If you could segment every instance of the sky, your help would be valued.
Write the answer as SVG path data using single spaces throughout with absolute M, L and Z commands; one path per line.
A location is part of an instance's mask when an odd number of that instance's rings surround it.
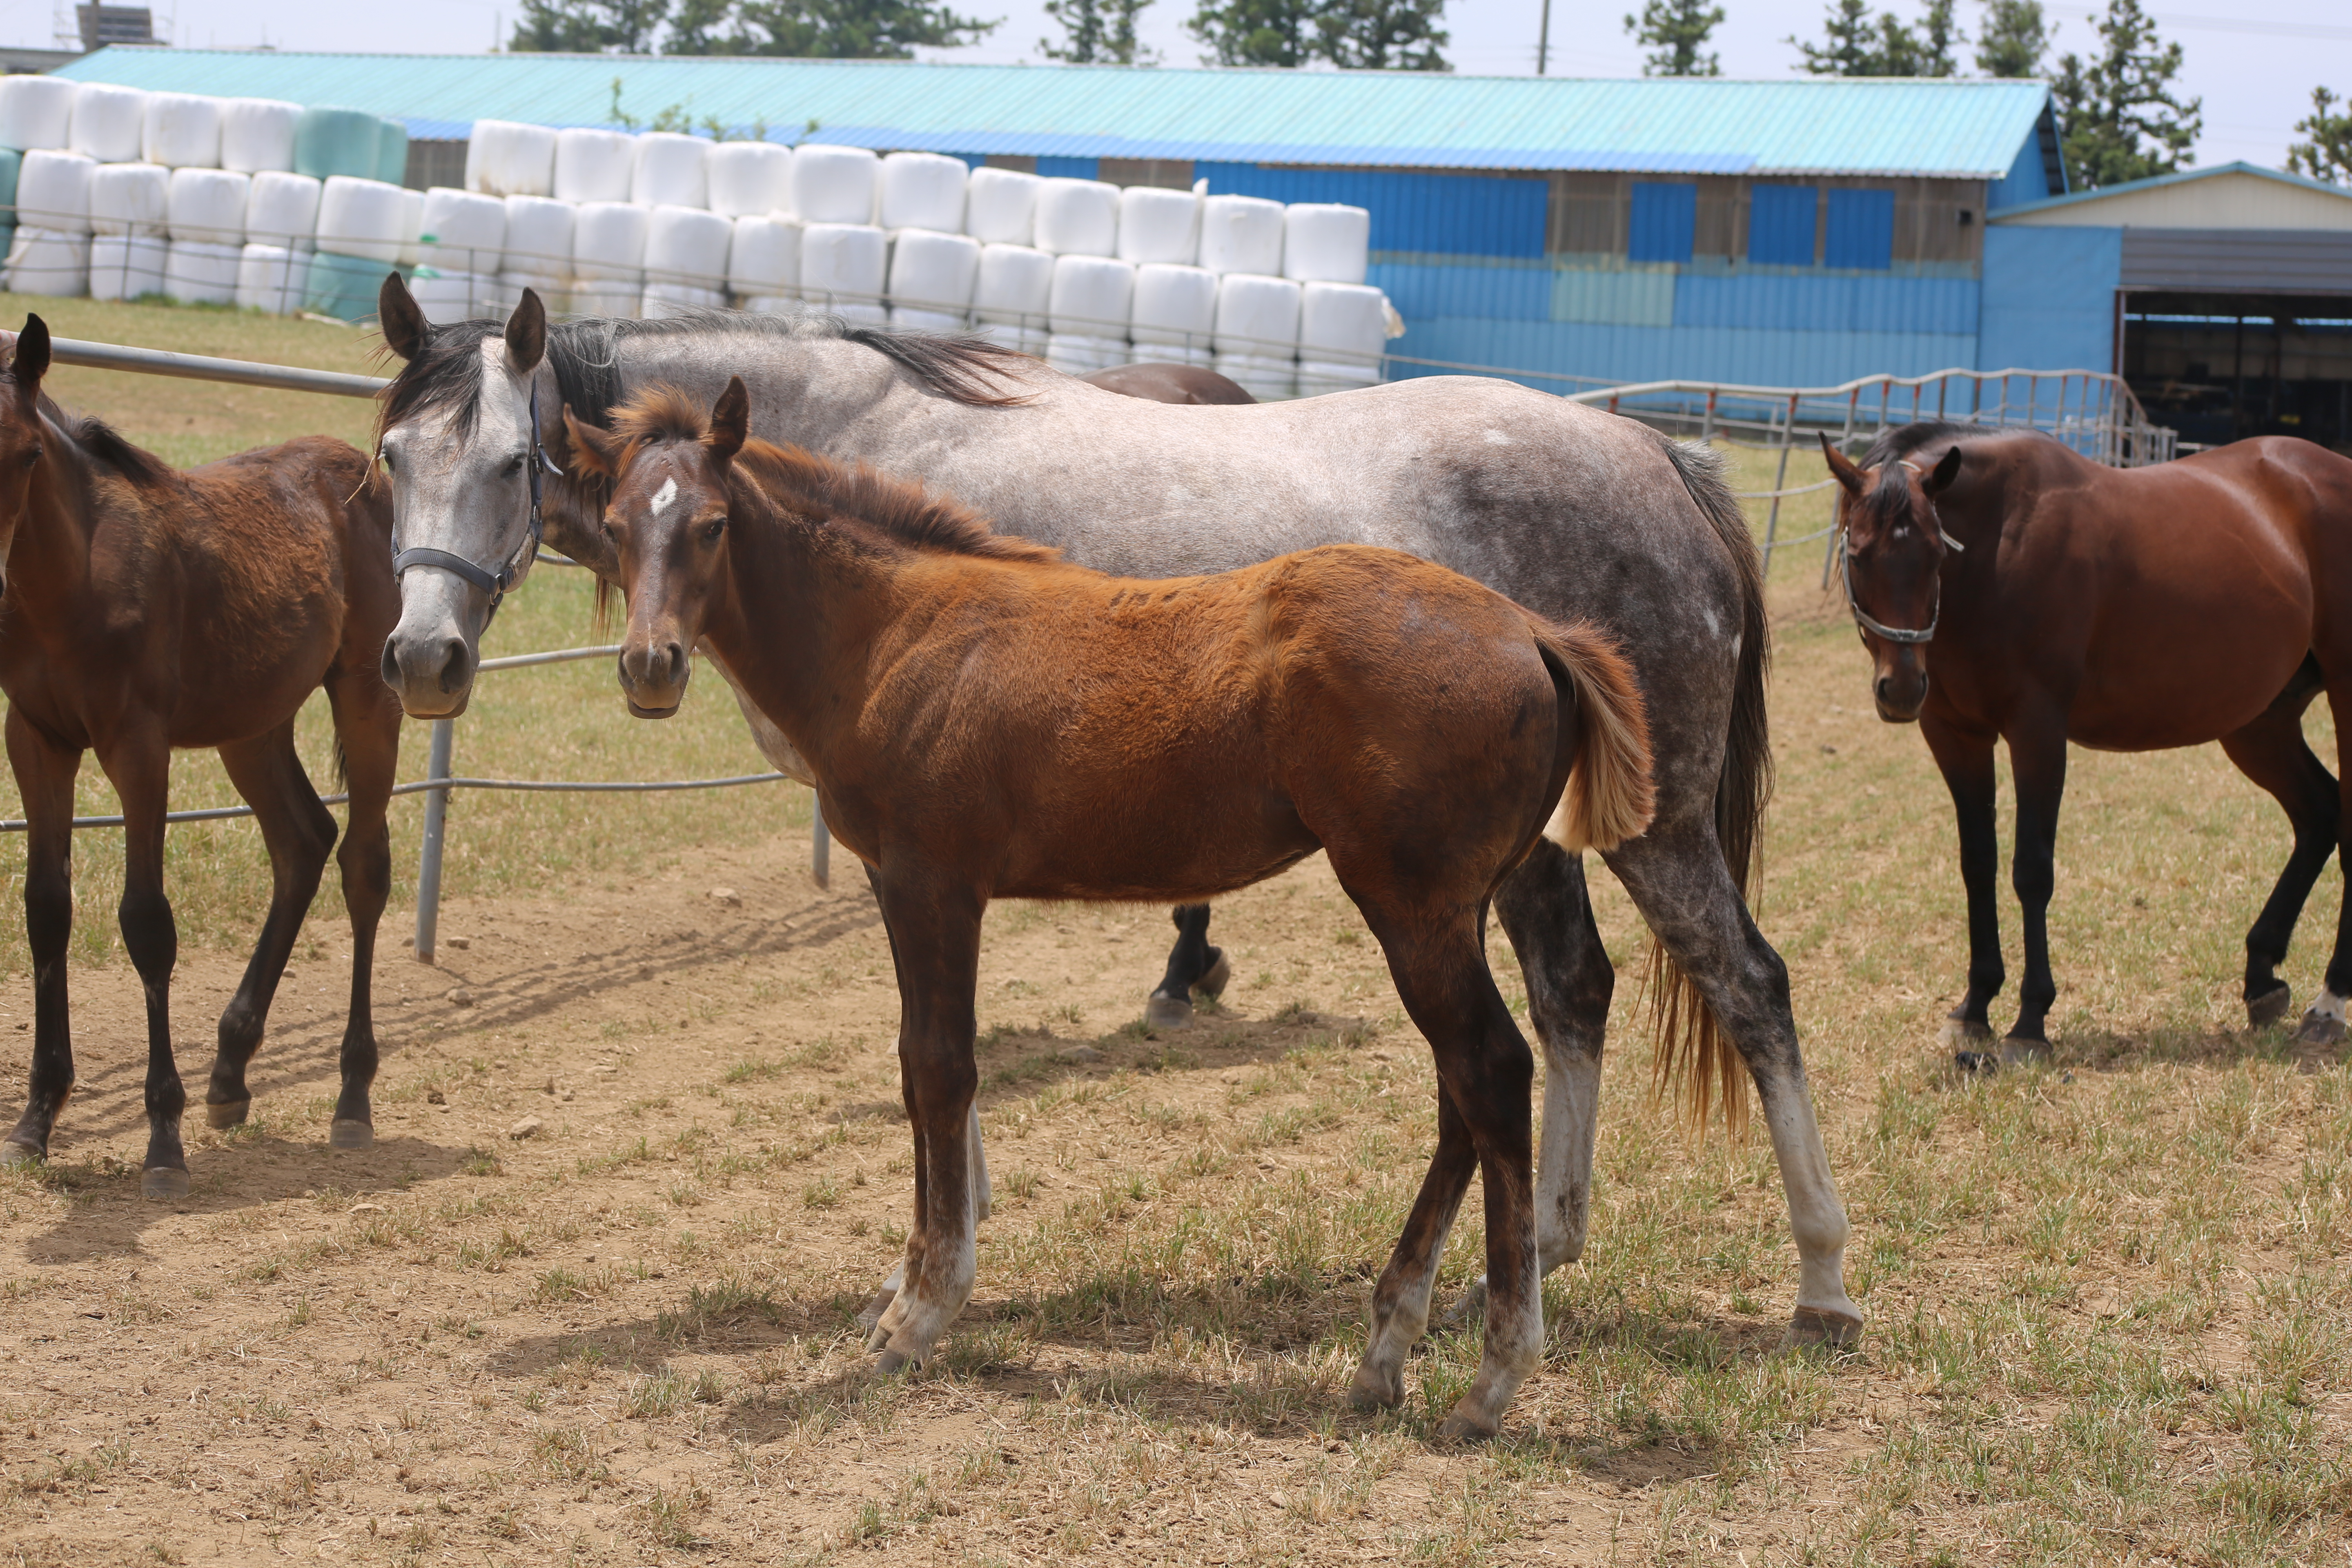
M 2247 0 L 2240 16 L 2221 18 L 2221 0 L 2185 0 L 2198 10 L 2175 12 L 2162 0 L 2142 0 L 2167 38 L 2179 41 L 2187 52 L 2181 90 L 2203 99 L 2204 128 L 2195 151 L 2200 165 L 2239 160 L 2278 166 L 2318 84 L 2352 98 L 2352 8 L 2340 0 Z M 288 50 L 458 53 L 486 49 L 512 24 L 513 0 L 155 0 L 158 31 L 183 47 L 250 47 L 266 43 Z M 1824 0 L 1718 0 L 1729 16 L 1714 40 L 1725 75 L 1775 79 L 1788 76 L 1798 57 L 1786 37 L 1819 37 Z M 1444 16 L 1453 42 L 1445 52 L 1460 73 L 1533 75 L 1543 0 L 1453 0 Z M 1604 5 L 1554 0 L 1550 23 L 1549 74 L 1615 77 L 1638 75 L 1642 53 L 1622 25 L 1632 0 Z M 959 0 L 959 9 L 1004 24 L 979 46 L 953 51 L 924 51 L 926 58 L 1003 63 L 1042 58 L 1039 39 L 1056 34 L 1039 0 Z M 1201 49 L 1182 29 L 1196 0 L 1157 0 L 1141 18 L 1144 36 L 1170 65 L 1200 64 Z M 0 0 L 0 40 L 45 47 L 68 6 L 47 0 Z M 2053 53 L 2093 47 L 2092 6 L 2044 2 L 2057 33 Z M 1972 36 L 1983 11 L 1978 0 L 1960 0 L 1964 30 Z M 1916 16 L 1918 0 L 1892 0 L 1898 16 Z

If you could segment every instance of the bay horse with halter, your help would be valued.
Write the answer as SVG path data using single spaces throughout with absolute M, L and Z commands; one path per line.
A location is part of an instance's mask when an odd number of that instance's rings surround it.
M 1108 394 L 1026 356 L 966 339 L 848 325 L 835 319 L 707 312 L 662 321 L 550 321 L 530 291 L 508 321 L 430 325 L 395 274 L 380 300 L 386 343 L 404 363 L 384 396 L 380 428 L 403 547 L 439 549 L 485 567 L 528 563 L 534 427 L 563 462 L 562 406 L 593 426 L 651 385 L 677 385 L 708 405 L 738 374 L 751 390 L 755 435 L 919 480 L 1078 563 L 1135 578 L 1223 572 L 1323 543 L 1359 542 L 1402 550 L 1462 573 L 1554 622 L 1602 628 L 1633 666 L 1647 706 L 1658 805 L 1651 828 L 1605 857 L 1654 934 L 1649 992 L 1661 1029 L 1654 1079 L 1701 1121 L 1717 1099 L 1737 1121 L 1754 1083 L 1779 1164 L 1800 1266 L 1790 1331 L 1798 1342 L 1852 1341 L 1862 1323 L 1842 1278 L 1848 1227 L 1811 1103 L 1784 968 L 1743 901 L 1772 766 L 1764 686 L 1769 643 L 1758 554 L 1746 520 L 1711 457 L 1631 421 L 1486 377 L 1438 376 L 1259 406 L 1174 406 Z M 1594 921 L 1581 859 L 1542 839 L 1503 883 L 1494 907 L 1519 961 L 1546 1063 L 1537 1245 L 1545 1271 L 1580 1257 L 1587 1237 L 1601 1066 L 1616 973 Z M 402 579 L 403 617 L 384 647 L 384 674 L 418 717 L 463 708 L 493 595 L 459 574 L 420 564 Z M 601 480 L 548 478 L 541 510 L 549 544 L 612 579 L 618 570 L 599 528 Z M 1205 936 L 1186 933 L 1160 993 L 1180 1001 L 1208 967 Z M 782 772 L 812 777 L 786 738 L 738 694 L 761 748 Z
M 2293 994 L 2277 973 L 2303 906 L 2331 851 L 2351 868 L 2343 787 L 2304 742 L 2302 713 L 2324 691 L 2336 720 L 2339 773 L 2352 773 L 2352 460 L 2300 439 L 2262 437 L 2148 468 L 2110 468 L 2042 434 L 1937 423 L 1903 426 L 1880 437 L 1856 465 L 1823 438 L 1824 454 L 1839 486 L 1837 518 L 1849 599 L 1873 668 L 1873 699 L 1883 720 L 1918 723 L 1955 804 L 1969 914 L 1969 984 L 1946 1034 L 1965 1047 L 1992 1039 L 1987 1007 L 2004 982 L 1996 899 L 1995 742 L 2008 743 L 2018 795 L 2013 887 L 2022 910 L 2025 966 L 2018 1016 L 2000 1049 L 2000 1060 L 2047 1057 L 2046 1015 L 2055 999 L 2046 925 L 2068 742 L 2104 751 L 2153 751 L 2219 741 L 2232 763 L 2281 804 L 2293 826 L 2294 850 L 2247 938 L 2242 1000 L 2254 1027 L 2283 1018 Z M 2347 898 L 2322 987 L 2303 1016 L 2298 1037 L 2317 1044 L 2342 1038 L 2352 984 L 2352 898 Z M 1986 1057 L 1967 1048 L 1962 1065 L 1985 1066 Z
M 66 958 L 73 919 L 69 857 L 76 774 L 90 751 L 121 797 L 127 841 L 121 935 L 144 990 L 148 1041 L 142 1195 L 170 1200 L 190 1190 L 180 1126 L 186 1100 L 171 1044 L 170 984 L 178 949 L 163 867 L 171 751 L 216 749 L 233 784 L 253 808 L 272 863 L 273 896 L 257 948 L 220 1022 L 205 1109 L 214 1127 L 244 1121 L 250 1107 L 246 1070 L 261 1040 L 276 989 L 338 833 L 296 753 L 295 716 L 312 692 L 325 687 L 350 795 L 350 826 L 338 854 L 354 938 L 350 1000 L 330 1142 L 352 1150 L 373 1145 L 370 1089 L 377 1065 L 370 986 L 375 931 L 391 883 L 386 808 L 394 779 L 401 709 L 374 668 L 399 606 L 390 564 L 391 504 L 364 454 L 340 441 L 309 437 L 179 473 L 94 419 L 71 417 L 40 394 L 51 338 L 40 316 L 29 317 L 0 392 L 0 682 L 9 700 L 5 740 L 29 825 L 24 900 L 35 986 L 35 1026 L 28 1104 L 0 1148 L 0 1164 L 40 1161 L 74 1079 Z
M 1490 1434 L 1542 1348 L 1530 1117 L 1531 1055 L 1484 963 L 1483 924 L 1501 879 L 1544 837 L 1569 852 L 1614 847 L 1647 826 L 1653 797 L 1643 704 L 1630 670 L 1604 633 L 1549 622 L 1480 585 L 1400 552 L 1337 544 L 1210 576 L 1137 582 L 1068 564 L 911 483 L 748 437 L 750 398 L 739 377 L 707 417 L 684 393 L 656 389 L 613 412 L 611 432 L 565 417 L 574 460 L 613 483 L 606 516 L 629 608 L 618 674 L 633 714 L 666 718 L 686 696 L 694 647 L 707 643 L 813 770 L 828 825 L 869 868 L 901 989 L 901 1079 L 915 1141 L 916 1210 L 899 1288 L 868 1341 L 887 1372 L 924 1361 L 970 1296 L 974 1279 L 974 998 L 982 917 L 992 899 L 1196 900 L 1260 882 L 1321 848 L 1382 946 L 1405 1006 L 1433 1045 L 1440 1083 L 1438 1150 L 1377 1292 L 1358 1400 L 1396 1404 L 1405 1355 L 1425 1325 L 1441 1248 L 1475 1166 L 1485 1178 L 1488 1293 L 1482 1370 L 1445 1425 L 1453 1435 Z

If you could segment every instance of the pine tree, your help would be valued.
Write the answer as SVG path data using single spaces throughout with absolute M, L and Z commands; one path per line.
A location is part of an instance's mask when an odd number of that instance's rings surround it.
M 2042 75 L 2050 36 L 2040 0 L 1988 0 L 1986 17 L 1978 40 L 1975 63 L 1989 77 L 2003 79 L 2029 79 Z
M 2201 129 L 2201 98 L 2181 102 L 2173 96 L 2172 84 L 2181 69 L 2183 50 L 2179 43 L 2160 44 L 2154 22 L 2140 10 L 2138 0 L 2110 0 L 2107 14 L 2095 24 L 2102 45 L 2087 62 L 2070 52 L 2062 58 L 2053 92 L 2062 130 L 2062 148 L 2071 188 L 2098 188 L 2175 172 L 2195 160 L 2191 148 Z
M 1872 65 L 1879 56 L 1874 37 L 1878 29 L 1870 16 L 1864 0 L 1836 0 L 1824 24 L 1824 39 L 1818 45 L 1790 37 L 1783 40 L 1797 47 L 1804 61 L 1798 68 L 1813 75 L 1853 77 L 1884 75 Z
M 975 43 L 1003 24 L 958 15 L 942 0 L 740 0 L 736 31 L 719 53 L 832 58 L 911 58 L 915 47 L 954 47 Z
M 734 0 L 678 0 L 661 49 L 664 54 L 695 56 L 731 52 L 727 47 L 728 40 L 719 35 L 719 28 L 731 16 Z
M 1449 33 L 1438 25 L 1446 0 L 1326 0 L 1317 18 L 1318 53 L 1341 68 L 1446 72 L 1453 68 L 1439 51 L 1451 41 Z
M 656 36 L 669 8 L 669 0 L 524 0 L 522 14 L 508 46 L 511 52 L 652 53 Z
M 2326 87 L 2315 87 L 2312 94 L 2313 114 L 2296 122 L 2294 130 L 2310 140 L 2291 146 L 2285 163 L 2286 170 L 2336 184 L 2352 185 L 2352 104 L 2342 113 L 2331 112 L 2340 100 Z
M 1158 52 L 1139 44 L 1136 19 L 1153 0 L 1045 0 L 1045 10 L 1065 32 L 1061 45 L 1041 39 L 1037 47 L 1045 58 L 1074 63 L 1157 64 Z
M 1318 16 L 1321 7 L 1312 0 L 1202 0 L 1195 15 L 1185 24 L 1188 31 L 1213 52 L 1212 63 L 1225 66 L 1264 66 L 1297 67 L 1308 63 L 1317 55 Z
M 1846 77 L 1916 77 L 1948 78 L 1957 74 L 1956 46 L 1965 40 L 1955 21 L 1955 0 L 1926 0 L 1925 15 L 1916 27 L 1887 10 L 1872 18 L 1864 0 L 1839 0 L 1825 20 L 1823 42 L 1816 45 L 1791 37 L 1783 41 L 1795 45 L 1805 59 L 1799 68 L 1810 74 Z
M 1720 5 L 1707 5 L 1705 0 L 1648 0 L 1640 16 L 1626 16 L 1623 27 L 1642 45 L 1654 51 L 1643 58 L 1643 75 L 1657 77 L 1719 77 L 1719 58 L 1716 54 L 1700 52 L 1715 27 L 1722 24 L 1727 16 Z

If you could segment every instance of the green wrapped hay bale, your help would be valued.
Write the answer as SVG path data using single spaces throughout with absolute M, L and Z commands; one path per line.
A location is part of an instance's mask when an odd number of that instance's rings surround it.
M 380 291 L 387 273 L 397 270 L 407 276 L 408 268 L 394 268 L 383 261 L 354 258 L 321 251 L 311 256 L 304 303 L 304 310 L 353 323 L 375 318 Z
M 0 208 L 14 209 L 22 159 L 21 152 L 12 149 L 0 149 Z M 0 219 L 13 228 L 13 212 Z
M 384 121 L 356 110 L 327 107 L 306 109 L 297 122 L 295 137 L 295 172 L 320 179 L 340 175 L 368 179 L 378 179 L 382 163 Z M 405 137 L 403 132 L 402 154 L 404 173 Z
M 404 125 L 396 121 L 379 121 L 380 133 L 377 170 L 374 178 L 394 185 L 404 185 L 406 174 L 408 134 Z

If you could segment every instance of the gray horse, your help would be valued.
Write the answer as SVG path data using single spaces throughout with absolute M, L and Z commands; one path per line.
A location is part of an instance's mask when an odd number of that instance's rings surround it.
M 382 436 L 404 562 L 402 617 L 384 651 L 383 672 L 413 716 L 461 712 L 499 584 L 528 572 L 542 442 L 559 458 L 562 408 L 594 423 L 636 389 L 664 382 L 711 401 L 735 374 L 750 383 L 760 436 L 926 481 L 1013 531 L 1107 572 L 1147 577 L 1220 572 L 1319 544 L 1355 541 L 1409 551 L 1480 580 L 1546 616 L 1606 627 L 1635 665 L 1649 710 L 1658 803 L 1653 828 L 1605 857 L 1657 937 L 1661 1079 L 1680 1069 L 1688 1109 L 1703 1119 L 1718 1087 L 1728 1116 L 1745 1110 L 1736 1066 L 1753 1078 L 1783 1180 L 1801 1268 L 1790 1334 L 1797 1342 L 1850 1342 L 1862 1324 L 1842 1279 L 1848 1226 L 1814 1120 L 1781 961 L 1750 921 L 1742 896 L 1769 773 L 1763 688 L 1767 630 L 1757 556 L 1744 520 L 1706 455 L 1628 421 L 1494 379 L 1429 377 L 1286 404 L 1181 407 L 1119 397 L 985 343 L 845 325 L 833 319 L 712 314 L 656 321 L 589 321 L 550 327 L 533 294 L 506 321 L 429 326 L 396 276 L 383 289 L 383 330 L 404 366 L 385 396 Z M 1580 1257 L 1585 1240 L 1602 1038 L 1616 977 L 1594 923 L 1580 859 L 1542 842 L 1500 889 L 1495 907 L 1519 958 L 1547 1068 L 1538 1182 L 1538 1255 L 1545 1272 Z M 614 570 L 600 524 L 601 492 L 563 477 L 545 479 L 547 540 L 608 577 Z M 747 703 L 761 748 L 788 773 L 808 771 Z M 1426 1321 L 1434 1258 L 1417 1300 L 1392 1304 L 1415 1333 Z

